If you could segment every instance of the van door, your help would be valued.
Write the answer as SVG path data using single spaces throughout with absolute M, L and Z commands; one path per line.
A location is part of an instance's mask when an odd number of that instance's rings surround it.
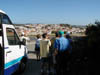
M 20 61 L 22 57 L 21 56 L 21 52 L 20 41 L 14 29 L 10 28 L 6 28 L 6 32 L 8 43 L 8 45 L 9 49 L 7 49 L 6 54 L 6 60 L 7 64 L 4 66 L 7 68 L 9 68 L 9 66 L 12 71 L 16 70 Z

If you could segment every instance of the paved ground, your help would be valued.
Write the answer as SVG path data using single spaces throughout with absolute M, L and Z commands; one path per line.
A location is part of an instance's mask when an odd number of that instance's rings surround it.
M 30 42 L 32 43 L 29 43 L 27 47 L 28 47 L 28 52 L 29 50 L 28 57 L 29 58 L 27 67 L 25 71 L 22 75 L 40 75 L 40 61 L 36 61 L 36 56 L 34 52 L 34 42 Z

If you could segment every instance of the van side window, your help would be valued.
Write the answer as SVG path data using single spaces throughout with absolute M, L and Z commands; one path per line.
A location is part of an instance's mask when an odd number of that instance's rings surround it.
M 8 42 L 9 45 L 19 45 L 20 41 L 14 29 L 9 29 L 11 28 L 7 29 L 6 28 Z
M 2 22 L 4 24 L 12 24 L 8 16 L 7 15 L 3 15 Z

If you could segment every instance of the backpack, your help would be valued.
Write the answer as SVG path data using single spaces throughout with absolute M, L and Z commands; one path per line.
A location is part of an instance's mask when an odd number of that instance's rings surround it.
M 35 47 L 35 51 L 40 51 L 40 47 L 36 42 Z

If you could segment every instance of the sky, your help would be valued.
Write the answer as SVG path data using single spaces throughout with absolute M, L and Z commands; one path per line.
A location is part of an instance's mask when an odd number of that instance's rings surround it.
M 74 25 L 86 25 L 90 23 L 94 23 L 96 20 L 100 20 L 100 0 L 0 0 L 0 9 L 6 12 L 14 24 L 15 23 L 19 23 L 23 24 L 30 23 L 37 24 L 35 23 L 50 24 L 57 24 L 64 23 Z

